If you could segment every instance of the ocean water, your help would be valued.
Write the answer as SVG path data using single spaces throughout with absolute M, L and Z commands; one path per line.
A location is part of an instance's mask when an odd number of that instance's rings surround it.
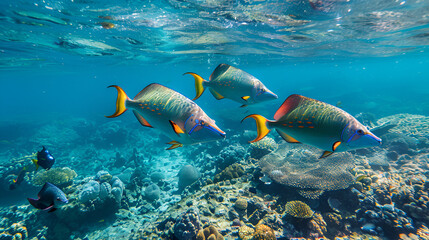
M 0 239 L 223 239 L 291 239 L 295 238 L 358 239 L 429 239 L 429 183 L 429 82 L 429 1 L 374 1 L 332 0 L 273 1 L 181 0 L 145 1 L 50 0 L 22 1 L 2 0 L 0 4 L 0 76 L 2 87 L 0 98 Z M 105 118 L 115 112 L 116 90 L 106 86 L 119 85 L 132 98 L 150 83 L 159 83 L 192 99 L 195 95 L 194 79 L 185 72 L 194 72 L 206 79 L 220 63 L 229 64 L 254 76 L 278 95 L 278 99 L 247 106 L 229 99 L 216 100 L 207 90 L 196 102 L 226 134 L 225 139 L 166 150 L 171 139 L 159 129 L 142 127 L 129 110 L 117 118 Z M 338 107 L 355 117 L 370 129 L 391 126 L 376 132 L 383 141 L 381 146 L 335 154 L 325 159 L 317 159 L 323 151 L 307 144 L 288 144 L 274 130 L 258 144 L 248 142 L 257 136 L 254 120 L 240 121 L 250 114 L 259 114 L 271 120 L 283 101 L 292 94 L 300 94 Z M 45 182 L 51 182 L 64 192 L 69 201 L 53 212 L 35 209 L 26 198 L 35 198 Z M 56 162 L 51 169 L 36 168 L 32 161 L 44 145 L 54 157 Z M 212 225 L 212 238 L 201 230 Z M 19 176 L 24 178 L 17 185 L 12 181 Z

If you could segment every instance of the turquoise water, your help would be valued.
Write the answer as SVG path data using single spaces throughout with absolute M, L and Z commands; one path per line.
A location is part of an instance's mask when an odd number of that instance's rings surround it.
M 384 239 L 398 239 L 399 234 L 415 234 L 427 240 L 428 210 L 428 168 L 429 60 L 429 18 L 427 1 L 225 1 L 221 0 L 203 1 L 109 1 L 83 0 L 61 1 L 7 1 L 0 2 L 0 78 L 2 83 L 0 122 L 1 209 L 0 240 L 21 233 L 25 239 L 193 239 L 181 236 L 176 226 L 182 214 L 192 207 L 199 209 L 200 229 L 212 224 L 227 239 L 240 239 L 232 220 L 238 219 L 254 229 L 265 216 L 278 216 L 281 223 L 264 220 L 279 239 L 322 237 L 330 238 L 356 235 Z M 284 183 L 271 176 L 273 184 L 264 184 L 258 177 L 269 174 L 263 167 L 267 159 L 254 152 L 256 147 L 288 157 L 292 167 L 297 152 L 311 151 L 318 156 L 322 151 L 306 145 L 287 144 L 274 131 L 268 135 L 267 149 L 247 143 L 256 136 L 256 125 L 250 120 L 240 123 L 245 116 L 256 113 L 271 119 L 284 100 L 291 94 L 299 94 L 340 107 L 370 128 L 376 128 L 386 123 L 397 125 L 388 133 L 383 133 L 383 146 L 350 152 L 354 158 L 353 182 L 340 190 L 326 191 L 316 200 L 298 194 L 299 188 Z M 216 100 L 207 90 L 196 102 L 227 135 L 225 140 L 213 141 L 166 151 L 170 139 L 159 130 L 142 127 L 130 111 L 115 119 L 104 118 L 115 111 L 116 90 L 105 87 L 119 84 L 131 98 L 150 83 L 160 83 L 192 99 L 195 95 L 194 79 L 184 72 L 194 72 L 206 79 L 220 63 L 229 64 L 253 75 L 278 95 L 278 99 L 240 108 L 241 104 L 228 99 Z M 33 208 L 25 198 L 36 197 L 44 181 L 56 181 L 69 198 L 69 203 L 50 213 Z M 308 219 L 299 221 L 286 217 L 285 203 L 296 200 L 303 201 L 327 223 L 327 230 L 322 234 L 309 227 Z M 95 176 L 103 170 L 120 179 L 120 194 L 110 193 L 106 199 L 81 197 L 91 178 L 100 185 L 104 182 L 113 188 L 115 179 L 107 181 Z M 40 169 L 36 172 L 29 155 L 41 150 L 45 145 L 57 160 L 51 170 Z M 190 186 L 181 186 L 179 170 L 190 164 L 199 174 Z M 246 170 L 238 177 L 215 182 L 216 176 L 235 164 L 239 164 Z M 338 200 L 344 206 L 351 194 L 361 201 L 348 208 L 336 211 L 329 207 Z M 22 182 L 14 191 L 8 188 L 24 166 L 30 166 Z M 274 205 L 263 214 L 251 216 L 259 202 Z M 236 198 L 243 198 L 250 202 L 246 214 L 235 207 Z M 333 224 L 327 214 L 336 212 L 348 227 Z M 400 194 L 386 191 L 386 185 L 403 187 Z M 392 217 L 382 212 L 392 205 L 396 208 Z M 387 207 L 370 207 L 369 200 L 371 195 L 377 195 L 374 205 Z M 71 171 L 77 174 L 68 181 L 61 179 Z M 296 160 L 305 162 L 313 157 L 305 154 Z M 229 191 L 217 192 L 216 186 L 229 187 Z M 154 189 L 158 196 L 153 197 L 144 189 Z M 373 211 L 378 217 L 365 216 L 364 211 Z M 202 193 L 213 191 L 210 202 Z M 363 182 L 359 176 L 367 176 L 372 182 Z M 404 225 L 401 229 L 394 224 L 394 220 Z M 383 193 L 393 200 L 383 201 Z M 152 176 L 162 174 L 162 181 Z M 413 228 L 404 227 L 409 220 Z

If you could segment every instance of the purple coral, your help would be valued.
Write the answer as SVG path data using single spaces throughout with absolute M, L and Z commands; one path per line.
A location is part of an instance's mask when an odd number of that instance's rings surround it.
M 199 213 L 198 209 L 194 208 L 190 208 L 185 212 L 180 215 L 176 220 L 176 222 L 174 226 L 174 235 L 180 240 L 189 240 L 193 239 L 201 228 L 201 224 L 199 220 Z

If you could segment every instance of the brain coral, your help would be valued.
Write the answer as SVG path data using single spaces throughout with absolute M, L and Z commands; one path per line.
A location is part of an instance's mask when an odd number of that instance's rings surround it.
M 215 175 L 214 180 L 215 183 L 222 181 L 229 180 L 240 177 L 245 173 L 243 166 L 240 164 L 236 163 L 231 165 L 226 168 L 221 172 Z
M 160 189 L 156 184 L 152 184 L 148 186 L 147 186 L 145 190 L 144 191 L 144 195 L 147 199 L 151 201 L 155 201 L 159 199 L 160 195 Z
M 252 240 L 276 240 L 276 236 L 275 235 L 274 230 L 267 226 L 263 224 L 260 224 L 256 226 L 255 232 L 253 236 Z
M 261 140 L 257 142 L 251 143 L 251 151 L 250 153 L 252 158 L 259 159 L 268 154 L 278 149 L 278 145 L 275 141 L 275 140 L 269 137 L 266 137 Z
M 90 181 L 83 185 L 82 191 L 80 192 L 79 196 L 79 200 L 83 203 L 85 203 L 95 199 L 99 196 L 100 190 L 100 185 L 97 181 L 91 180 Z
M 305 203 L 301 201 L 289 201 L 285 206 L 285 213 L 294 217 L 299 218 L 310 218 L 312 217 L 314 213 L 309 206 Z
M 187 186 L 193 183 L 199 179 L 200 175 L 198 169 L 191 165 L 186 165 L 182 167 L 178 174 L 179 180 L 178 184 L 179 186 L 179 190 L 182 190 Z
M 41 186 L 48 182 L 58 186 L 59 185 L 70 183 L 77 175 L 75 171 L 67 167 L 63 167 L 65 168 L 53 168 L 47 171 L 43 171 L 43 170 L 36 173 L 32 181 L 34 185 Z
M 308 146 L 299 147 L 295 145 L 295 149 L 281 148 L 277 151 L 262 158 L 259 162 L 262 172 L 278 183 L 290 187 L 296 188 L 304 197 L 317 198 L 325 191 L 329 191 L 343 189 L 347 188 L 354 183 L 354 178 L 350 171 L 354 166 L 354 157 L 349 153 L 336 153 L 324 159 L 319 159 L 318 151 L 308 151 L 312 148 Z

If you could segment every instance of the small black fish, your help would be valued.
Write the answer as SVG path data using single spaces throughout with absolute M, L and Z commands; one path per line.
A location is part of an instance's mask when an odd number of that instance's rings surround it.
M 16 189 L 18 185 L 20 185 L 24 179 L 25 173 L 26 173 L 29 166 L 25 166 L 18 174 L 17 178 L 12 180 L 14 181 L 13 182 L 10 186 L 9 184 L 9 189 L 12 190 Z
M 52 212 L 54 211 L 60 206 L 68 203 L 68 200 L 65 195 L 64 192 L 54 185 L 48 182 L 45 183 L 45 184 L 38 194 L 38 199 L 31 198 L 27 198 L 30 204 L 34 206 L 35 208 L 48 211 L 48 212 Z
M 36 171 L 38 170 L 39 166 L 40 166 L 45 169 L 48 170 L 54 165 L 55 161 L 55 159 L 47 149 L 43 146 L 43 148 L 41 151 L 37 152 L 37 160 L 35 159 L 32 160 L 33 162 L 36 166 Z

